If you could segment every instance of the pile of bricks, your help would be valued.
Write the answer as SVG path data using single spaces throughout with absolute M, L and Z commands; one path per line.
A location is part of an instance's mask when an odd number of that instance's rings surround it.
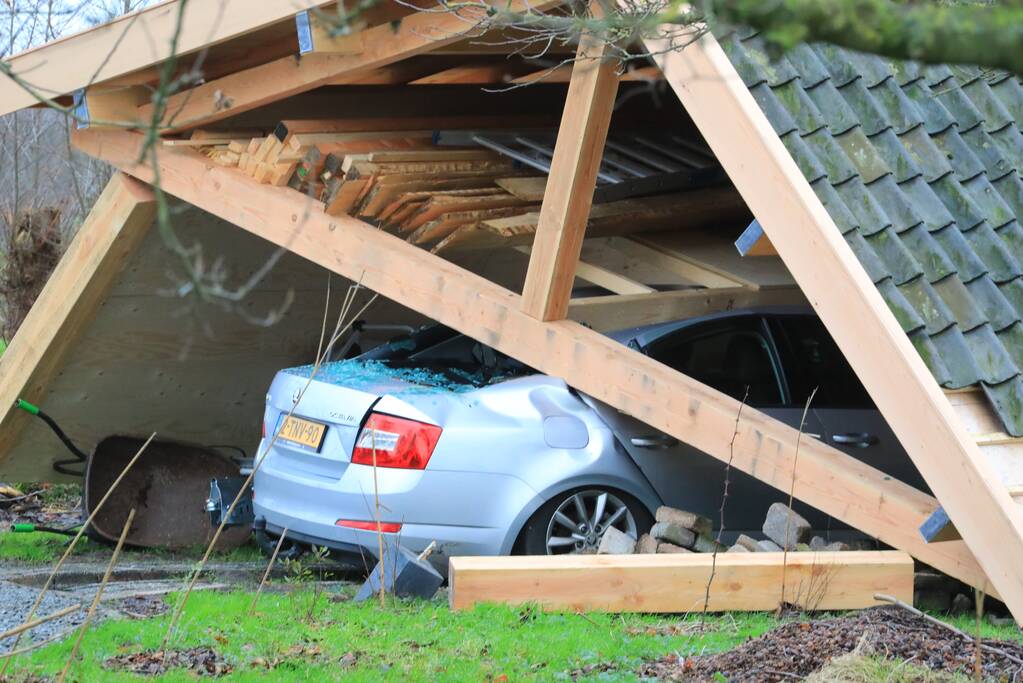
M 668 553 L 755 552 L 839 551 L 850 549 L 844 542 L 829 542 L 819 536 L 813 536 L 810 523 L 783 503 L 774 503 L 769 509 L 762 528 L 765 539 L 758 540 L 741 533 L 731 547 L 718 543 L 713 536 L 713 521 L 695 513 L 664 506 L 659 507 L 655 514 L 655 523 L 647 534 L 643 534 L 638 540 L 615 528 L 608 528 L 601 540 L 598 554 Z

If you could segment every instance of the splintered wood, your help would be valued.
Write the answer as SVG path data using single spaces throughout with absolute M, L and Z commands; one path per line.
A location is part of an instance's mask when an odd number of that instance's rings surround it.
M 404 119 L 302 120 L 280 122 L 272 131 L 196 130 L 188 140 L 165 140 L 164 145 L 194 148 L 218 165 L 236 168 L 258 183 L 293 188 L 323 203 L 326 214 L 355 216 L 434 252 L 454 248 L 487 248 L 530 244 L 534 237 L 547 179 L 545 172 L 482 146 L 438 145 L 438 130 L 471 130 L 478 127 L 493 128 L 501 123 L 499 117 L 449 117 L 445 119 Z M 743 205 L 731 187 L 713 187 L 694 192 L 677 192 L 639 199 L 626 199 L 598 205 L 593 210 L 586 236 L 597 237 L 679 227 L 681 217 L 688 224 L 712 221 Z M 509 116 L 506 126 L 514 126 L 518 121 Z

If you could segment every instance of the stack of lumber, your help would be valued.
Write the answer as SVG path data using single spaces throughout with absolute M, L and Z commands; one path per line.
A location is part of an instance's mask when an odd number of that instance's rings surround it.
M 164 141 L 168 145 L 185 145 L 196 149 L 217 164 L 238 169 L 258 183 L 291 187 L 323 203 L 326 214 L 355 216 L 436 252 L 453 247 L 484 248 L 530 244 L 535 234 L 546 183 L 543 173 L 482 146 L 435 145 L 436 133 L 429 120 L 408 119 L 401 130 L 373 130 L 373 120 L 284 121 L 268 134 L 258 131 L 195 131 L 189 140 Z M 678 227 L 680 215 L 699 216 L 736 202 L 732 188 L 708 188 L 696 193 L 677 193 L 605 203 L 593 208 L 587 236 L 605 236 Z

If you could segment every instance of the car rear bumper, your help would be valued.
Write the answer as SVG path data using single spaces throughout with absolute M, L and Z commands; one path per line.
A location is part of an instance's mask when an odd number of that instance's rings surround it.
M 377 468 L 376 488 L 379 493 L 381 521 L 402 524 L 399 533 L 383 533 L 386 543 L 399 543 L 413 552 L 418 552 L 435 540 L 438 545 L 435 556 L 439 563 L 446 564 L 446 558 L 455 555 L 492 555 L 510 552 L 516 530 L 512 528 L 523 509 L 535 504 L 538 494 L 523 482 L 512 476 L 488 473 Z M 373 467 L 349 464 L 340 478 L 317 477 L 275 469 L 271 459 L 254 475 L 254 516 L 265 523 L 268 532 L 278 536 L 286 527 L 289 537 L 314 545 L 323 545 L 361 559 L 364 553 L 375 560 L 379 552 L 376 531 L 337 526 L 338 520 L 374 521 L 375 515 Z

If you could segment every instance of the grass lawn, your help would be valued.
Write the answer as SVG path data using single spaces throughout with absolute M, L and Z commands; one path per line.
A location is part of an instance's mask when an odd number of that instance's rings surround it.
M 315 593 L 305 590 L 291 594 L 263 594 L 254 617 L 246 616 L 253 596 L 245 591 L 225 594 L 197 593 L 191 597 L 172 647 L 210 646 L 224 657 L 233 669 L 223 680 L 237 681 L 262 680 L 271 669 L 274 680 L 290 681 L 335 680 L 344 672 L 345 680 L 520 680 L 525 678 L 556 680 L 590 664 L 613 664 L 619 672 L 598 674 L 628 680 L 632 669 L 645 659 L 672 652 L 689 653 L 727 649 L 776 625 L 775 619 L 763 613 L 708 617 L 706 630 L 699 632 L 699 618 L 664 618 L 637 615 L 585 614 L 545 614 L 533 608 L 486 606 L 462 613 L 452 613 L 441 599 L 428 602 L 393 602 L 383 611 L 376 601 L 362 604 L 331 601 L 331 595 L 320 593 L 310 619 L 306 617 Z M 116 655 L 160 647 L 169 617 L 106 622 L 88 633 L 81 648 L 82 657 L 75 670 L 82 681 L 137 680 L 133 675 L 105 670 L 102 662 Z M 72 646 L 65 641 L 19 657 L 14 668 L 20 674 L 46 675 L 60 672 Z M 191 681 L 194 675 L 179 669 L 154 678 L 159 681 Z
M 641 661 L 670 653 L 689 655 L 726 650 L 779 624 L 769 613 L 742 613 L 708 617 L 701 631 L 699 617 L 668 617 L 603 614 L 546 614 L 530 607 L 482 606 L 468 612 L 452 613 L 443 600 L 412 602 L 393 601 L 383 611 L 376 601 L 358 605 L 330 594 L 302 590 L 289 594 L 263 594 L 254 617 L 246 615 L 253 596 L 251 592 L 193 593 L 171 648 L 209 646 L 223 657 L 232 670 L 220 681 L 259 681 L 269 675 L 280 681 L 373 680 L 463 680 L 467 681 L 568 680 L 575 674 L 590 680 L 635 680 L 634 671 Z M 104 662 L 111 657 L 160 647 L 169 617 L 108 621 L 89 631 L 81 647 L 81 658 L 73 670 L 81 681 L 140 680 L 136 675 L 105 669 Z M 20 656 L 12 668 L 17 676 L 52 675 L 60 672 L 71 649 L 70 640 Z M 984 625 L 985 637 L 1021 638 L 1016 628 Z M 183 668 L 149 678 L 158 681 L 193 681 L 195 676 Z M 971 618 L 955 620 L 960 627 L 972 631 Z M 892 667 L 879 662 L 875 668 L 887 670 Z
M 17 533 L 6 531 L 0 531 L 0 562 L 18 562 L 34 564 L 53 564 L 62 556 L 71 537 L 43 532 Z M 122 554 L 120 562 L 130 562 L 158 558 L 166 560 L 180 559 L 184 560 L 200 558 L 206 548 L 198 546 L 194 548 L 175 550 L 126 548 Z M 78 543 L 69 560 L 78 559 L 99 559 L 104 561 L 110 558 L 111 547 L 83 537 Z M 217 561 L 238 561 L 261 560 L 262 556 L 257 546 L 251 542 L 238 548 L 225 553 L 215 553 L 210 559 Z

